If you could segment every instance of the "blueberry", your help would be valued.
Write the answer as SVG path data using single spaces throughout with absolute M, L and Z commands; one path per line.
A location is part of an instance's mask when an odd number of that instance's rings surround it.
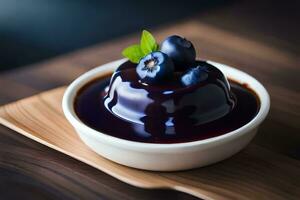
M 187 68 L 193 64 L 194 64 L 196 57 L 196 52 L 194 47 L 192 43 L 186 39 L 176 35 L 175 35 L 167 37 L 162 43 L 161 46 L 161 50 L 162 52 L 167 54 L 173 61 L 175 66 L 175 70 L 182 71 L 186 70 Z
M 149 54 L 142 58 L 138 64 L 136 68 L 136 70 L 137 74 L 142 82 L 148 84 L 155 84 L 160 83 L 169 79 L 172 77 L 174 70 L 174 65 L 171 59 L 165 54 L 159 51 L 157 51 Z
M 206 67 L 204 66 L 197 66 L 197 67 L 189 69 L 181 78 L 181 82 L 183 85 L 188 86 L 196 84 L 206 80 L 208 77 L 208 71 Z

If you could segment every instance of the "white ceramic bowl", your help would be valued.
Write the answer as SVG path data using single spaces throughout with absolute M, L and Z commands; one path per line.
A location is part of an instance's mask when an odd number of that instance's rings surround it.
M 74 99 L 79 89 L 91 80 L 113 72 L 125 60 L 123 59 L 100 66 L 89 71 L 77 78 L 67 89 L 64 95 L 62 105 L 65 116 L 75 129 L 84 143 L 97 153 L 104 157 L 117 163 L 131 167 L 148 170 L 161 171 L 168 171 L 183 170 L 205 166 L 222 160 L 227 158 L 238 152 L 248 144 L 255 135 L 259 126 L 268 114 L 270 105 L 270 101 L 268 93 L 261 83 L 254 78 L 247 74 L 234 68 L 219 63 L 208 61 L 212 64 L 220 69 L 228 77 L 241 83 L 246 83 L 255 91 L 259 98 L 261 103 L 259 113 L 249 123 L 238 129 L 223 135 L 203 140 L 191 142 L 170 144 L 154 144 L 130 141 L 111 136 L 93 129 L 84 124 L 76 115 L 73 107 Z

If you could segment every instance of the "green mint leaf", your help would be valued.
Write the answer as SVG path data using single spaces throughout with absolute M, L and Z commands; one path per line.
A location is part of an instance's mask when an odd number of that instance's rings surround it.
M 122 51 L 122 55 L 127 58 L 132 62 L 134 63 L 138 63 L 143 56 L 144 58 L 144 54 L 141 49 L 140 45 L 136 44 L 134 45 L 132 45 L 128 47 Z
M 146 55 L 154 51 L 158 50 L 158 46 L 155 40 L 155 39 L 151 33 L 145 30 L 143 30 L 141 39 L 140 44 L 141 49 L 144 54 Z

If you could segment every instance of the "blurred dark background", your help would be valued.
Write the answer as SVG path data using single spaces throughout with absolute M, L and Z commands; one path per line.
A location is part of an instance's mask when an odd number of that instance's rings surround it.
M 31 64 L 81 48 L 129 34 L 139 32 L 143 29 L 151 29 L 168 24 L 184 21 L 190 18 L 233 32 L 237 32 L 242 35 L 246 35 L 247 38 L 266 43 L 277 48 L 283 48 L 288 51 L 292 51 L 297 55 L 299 54 L 300 38 L 300 0 L 294 0 L 279 1 L 263 0 L 184 0 L 178 1 L 164 0 L 128 0 L 124 1 L 120 0 L 0 0 L 0 71 L 7 70 Z
M 199 12 L 226 4 L 231 1 L 219 0 L 196 0 L 170 1 L 150 0 L 152 1 L 130 0 L 125 1 L 119 0 L 0 0 L 0 70 L 5 70 L 30 64 L 87 46 L 134 32 L 139 31 L 143 28 L 147 28 L 183 19 Z

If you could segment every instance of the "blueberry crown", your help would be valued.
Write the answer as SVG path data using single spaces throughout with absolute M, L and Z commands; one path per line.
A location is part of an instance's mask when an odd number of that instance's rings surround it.
M 188 40 L 180 36 L 176 35 L 172 35 L 168 37 L 162 42 L 160 46 L 157 43 L 155 39 L 150 32 L 144 30 L 141 37 L 140 44 L 137 44 L 130 46 L 123 50 L 122 54 L 132 62 L 137 64 L 136 68 L 136 72 L 141 82 L 145 84 L 161 84 L 166 81 L 174 79 L 174 72 L 184 72 L 190 69 L 195 67 L 196 56 L 196 52 L 194 47 L 192 43 Z M 196 70 L 189 72 L 184 79 L 183 84 L 188 85 L 198 83 L 201 77 L 205 77 L 199 75 L 200 71 L 196 69 Z

